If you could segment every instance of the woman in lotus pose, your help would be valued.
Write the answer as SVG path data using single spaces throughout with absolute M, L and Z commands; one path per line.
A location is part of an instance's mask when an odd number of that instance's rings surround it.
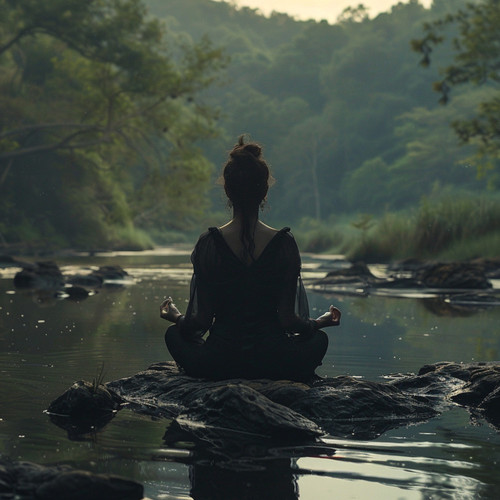
M 233 210 L 233 218 L 220 228 L 213 227 L 201 235 L 191 256 L 194 269 L 191 285 L 190 299 L 186 314 L 181 314 L 170 297 L 161 304 L 161 317 L 174 323 L 165 334 L 166 345 L 174 360 L 191 376 L 212 379 L 245 378 L 287 379 L 301 381 L 311 380 L 327 349 L 328 337 L 320 328 L 339 325 L 341 312 L 334 307 L 317 319 L 310 319 L 305 291 L 300 279 L 301 261 L 296 243 L 288 227 L 277 230 L 261 222 L 258 216 L 260 207 L 265 200 L 272 177 L 259 145 L 255 143 L 245 143 L 242 136 L 231 152 L 223 171 L 224 189 Z M 202 339 L 208 330 L 210 335 Z

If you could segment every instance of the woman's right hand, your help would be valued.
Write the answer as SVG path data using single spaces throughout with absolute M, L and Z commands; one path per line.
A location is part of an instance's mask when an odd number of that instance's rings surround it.
M 340 324 L 341 314 L 340 310 L 335 307 L 331 305 L 328 312 L 325 313 L 316 319 L 319 329 L 328 327 L 333 326 L 337 326 Z
M 173 298 L 169 297 L 163 301 L 160 306 L 160 316 L 161 318 L 174 323 L 177 323 L 177 321 L 181 315 L 181 314 L 174 303 L 173 303 Z

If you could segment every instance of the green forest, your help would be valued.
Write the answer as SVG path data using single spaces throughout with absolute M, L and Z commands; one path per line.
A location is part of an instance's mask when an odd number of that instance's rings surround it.
M 263 217 L 270 225 L 291 225 L 303 251 L 341 251 L 352 258 L 385 259 L 408 257 L 470 258 L 500 254 L 500 180 L 498 169 L 500 146 L 500 107 L 499 80 L 500 6 L 497 1 L 436 0 L 426 9 L 416 0 L 398 3 L 389 11 L 373 17 L 362 4 L 345 10 L 335 23 L 297 20 L 279 12 L 266 17 L 257 10 L 209 0 L 45 0 L 0 0 L 0 248 L 8 249 L 138 249 L 180 241 L 191 241 L 208 225 L 221 224 L 227 218 L 221 188 L 215 184 L 228 151 L 242 132 L 263 145 L 275 179 Z

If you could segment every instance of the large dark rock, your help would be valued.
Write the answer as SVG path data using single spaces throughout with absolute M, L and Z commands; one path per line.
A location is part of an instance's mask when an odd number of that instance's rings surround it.
M 310 385 L 288 381 L 250 380 L 210 381 L 192 378 L 180 373 L 174 363 L 166 362 L 153 365 L 147 370 L 131 377 L 108 383 L 107 387 L 138 411 L 156 416 L 162 415 L 171 418 L 182 418 L 184 429 L 188 420 L 205 425 L 214 425 L 213 407 L 217 410 L 217 426 L 267 435 L 272 428 L 282 428 L 297 436 L 299 428 L 303 436 L 312 436 L 312 423 L 331 435 L 370 438 L 374 438 L 386 430 L 411 422 L 425 420 L 437 414 L 432 400 L 424 396 L 403 391 L 396 386 L 381 382 L 370 382 L 351 377 L 338 377 L 321 379 Z M 280 419 L 267 424 L 261 418 L 265 411 Z M 282 406 L 282 413 L 274 413 L 275 405 Z M 219 411 L 222 406 L 231 408 L 230 412 Z M 223 393 L 224 405 L 220 402 Z M 224 392 L 229 385 L 231 390 Z
M 31 500 L 139 500 L 143 498 L 143 486 L 131 480 L 112 475 L 96 474 L 85 471 L 75 470 L 67 466 L 58 466 L 48 467 L 28 462 L 16 462 L 0 458 L 0 499 Z
M 346 376 L 319 379 L 309 384 L 285 381 L 235 379 L 223 381 L 211 381 L 189 377 L 182 373 L 172 361 L 156 364 L 133 376 L 107 383 L 106 405 L 113 401 L 116 406 L 107 406 L 106 412 L 115 411 L 125 405 L 135 411 L 155 417 L 172 419 L 174 423 L 164 438 L 171 443 L 180 432 L 194 439 L 218 441 L 213 435 L 252 436 L 272 440 L 290 439 L 295 442 L 313 440 L 323 433 L 338 436 L 362 439 L 373 439 L 389 429 L 429 419 L 456 404 L 464 406 L 476 415 L 482 416 L 496 428 L 500 428 L 500 364 L 461 364 L 446 362 L 423 366 L 418 374 L 394 375 L 378 382 Z M 88 404 L 93 404 L 99 399 L 85 397 L 85 402 L 78 402 L 73 395 L 62 398 L 63 410 L 68 416 L 81 414 Z M 86 411 L 98 415 L 99 410 Z
M 480 258 L 474 259 L 470 262 L 475 265 L 481 268 L 489 279 L 500 279 L 500 256 L 495 258 Z
M 486 275 L 486 265 L 464 262 L 439 263 L 423 262 L 415 260 L 411 260 L 392 265 L 389 269 L 390 273 L 387 278 L 379 278 L 373 275 L 366 264 L 361 262 L 353 263 L 350 268 L 331 271 L 323 278 L 314 283 L 314 288 L 329 287 L 337 287 L 341 285 L 355 285 L 363 288 L 366 293 L 371 288 L 428 288 L 460 290 L 467 289 L 485 290 L 492 287 Z
M 450 263 L 438 263 L 428 266 L 416 272 L 416 276 L 417 280 L 427 287 L 433 288 L 454 289 L 484 289 L 491 288 L 491 284 L 486 277 L 484 270 L 481 266 L 469 263 L 454 262 Z
M 254 389 L 243 384 L 234 384 L 230 383 L 205 392 L 200 398 L 194 400 L 176 419 L 181 429 L 189 431 L 195 436 L 202 440 L 205 427 L 228 430 L 241 433 L 252 434 L 262 437 L 272 439 L 300 440 L 306 438 L 314 438 L 324 433 L 315 423 L 287 407 L 274 402 Z
M 326 277 L 330 279 L 330 281 L 335 281 L 343 283 L 356 282 L 362 282 L 366 284 L 374 284 L 381 281 L 372 274 L 367 265 L 363 262 L 355 262 L 349 267 L 328 272 Z
M 44 261 L 28 265 L 15 275 L 14 280 L 14 285 L 19 288 L 29 288 L 43 290 L 59 290 L 64 288 L 65 280 L 61 271 L 55 262 L 49 261 Z

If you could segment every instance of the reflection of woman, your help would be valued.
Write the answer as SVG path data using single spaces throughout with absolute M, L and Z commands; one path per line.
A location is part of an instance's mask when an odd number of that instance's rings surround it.
M 254 143 L 244 143 L 242 136 L 231 152 L 223 171 L 224 188 L 233 210 L 233 220 L 219 228 L 212 228 L 200 236 L 191 257 L 194 268 L 189 305 L 185 316 L 180 313 L 170 297 L 161 304 L 161 317 L 175 323 L 166 332 L 165 341 L 172 356 L 188 375 L 213 379 L 238 378 L 257 378 L 288 379 L 306 381 L 313 377 L 315 368 L 320 365 L 328 344 L 328 337 L 320 328 L 337 325 L 340 321 L 340 311 L 331 305 L 329 311 L 315 320 L 309 319 L 307 301 L 300 279 L 301 261 L 296 243 L 288 228 L 276 230 L 258 220 L 258 211 L 266 197 L 271 177 L 267 163 L 263 160 L 260 146 Z M 201 338 L 209 330 L 206 341 Z

